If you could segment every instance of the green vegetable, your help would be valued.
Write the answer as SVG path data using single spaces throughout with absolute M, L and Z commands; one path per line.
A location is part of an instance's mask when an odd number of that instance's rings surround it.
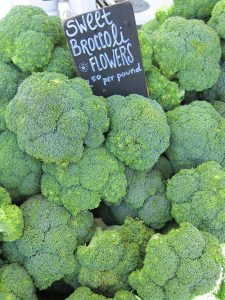
M 3 61 L 11 60 L 22 70 L 32 72 L 42 70 L 50 61 L 54 47 L 55 46 L 61 44 L 61 45 L 65 44 L 65 40 L 63 37 L 63 31 L 60 19 L 56 17 L 50 17 L 40 8 L 27 5 L 19 5 L 13 7 L 10 11 L 0 23 L 0 34 L 1 42 L 4 42 L 4 47 L 0 47 L 0 55 Z
M 24 266 L 33 279 L 36 287 L 42 290 L 47 288 L 54 282 L 74 273 L 78 266 L 74 254 L 77 247 L 77 224 L 73 223 L 77 220 L 71 216 L 64 208 L 48 202 L 43 196 L 37 195 L 24 202 L 21 206 L 23 212 L 25 225 L 23 234 L 21 238 L 14 242 L 8 243 L 4 243 L 3 248 L 4 257 L 11 262 L 17 262 Z M 82 227 L 82 222 L 79 226 Z
M 221 164 L 224 164 L 225 152 L 225 119 L 214 109 L 212 105 L 204 101 L 195 101 L 188 105 L 181 106 L 167 113 L 168 122 L 171 130 L 171 135 L 170 146 L 166 153 L 174 170 L 178 171 L 181 169 L 195 167 L 200 164 L 207 161 L 213 160 Z
M 45 70 L 43 71 L 60 73 L 65 75 L 69 78 L 71 78 L 75 77 L 76 73 L 74 65 L 70 51 L 68 48 L 69 47 L 62 47 L 58 46 L 53 50 L 52 57 L 49 63 L 44 69 Z
M 32 72 L 40 70 L 41 68 L 49 63 L 54 45 L 49 38 L 42 33 L 29 30 L 28 31 L 22 32 L 18 38 L 16 39 L 14 44 L 15 48 L 14 54 L 12 55 L 12 59 L 13 63 L 19 67 L 23 71 L 28 71 Z M 31 49 L 35 49 L 35 52 L 32 53 Z
M 31 157 L 19 149 L 15 135 L 9 131 L 5 131 L 0 134 L 0 183 L 10 194 L 12 198 L 18 200 L 30 196 L 34 195 L 40 192 L 40 184 L 42 172 L 41 162 Z
M 62 74 L 44 72 L 35 74 L 29 77 L 22 83 L 16 96 L 8 105 L 6 113 L 6 120 L 8 128 L 17 134 L 18 144 L 20 149 L 30 155 L 47 163 L 62 163 L 77 162 L 81 159 L 84 149 L 84 144 L 88 147 L 96 147 L 100 145 L 105 141 L 104 132 L 107 131 L 109 123 L 107 115 L 106 100 L 101 97 L 93 96 L 90 88 L 85 81 L 77 80 L 76 79 L 70 80 Z
M 5 300 L 37 300 L 37 296 L 35 294 L 35 287 L 31 277 L 23 267 L 16 263 L 11 263 L 13 264 L 6 265 L 0 268 L 0 299 Z
M 161 74 L 160 70 L 155 67 L 152 67 L 148 73 L 146 75 L 147 84 L 149 92 L 150 98 L 155 100 L 161 105 L 165 112 L 171 110 L 180 105 L 183 99 L 185 92 L 184 90 L 180 88 L 176 82 L 168 80 L 165 76 Z
M 171 8 L 170 9 L 170 15 L 179 16 L 183 17 L 187 19 L 195 19 L 193 18 L 202 19 L 206 19 L 210 17 L 211 16 L 211 12 L 214 6 L 218 1 L 219 0 L 188 0 L 190 1 L 182 0 L 173 0 L 173 4 Z
M 200 231 L 189 223 L 183 223 L 180 228 L 172 230 L 166 235 L 155 234 L 149 241 L 146 251 L 143 269 L 132 272 L 129 278 L 130 285 L 135 289 L 142 300 L 190 300 L 195 296 L 202 295 L 213 289 L 221 273 L 221 264 L 223 260 L 220 247 L 217 240 L 211 235 Z
M 152 228 L 157 229 L 164 227 L 165 223 L 171 219 L 171 213 L 170 215 L 171 206 L 170 202 L 166 196 L 166 187 L 165 182 L 162 175 L 160 171 L 155 168 L 147 172 L 141 171 L 137 171 L 127 168 L 126 175 L 128 183 L 127 192 L 122 202 L 119 206 L 111 207 L 111 211 L 115 219 L 119 224 L 123 224 L 124 220 L 126 216 L 137 217 Z
M 207 24 L 215 30 L 221 38 L 225 39 L 225 27 L 224 29 L 225 21 L 225 1 L 223 0 L 219 0 L 221 1 L 215 1 L 217 2 L 212 10 L 211 14 L 211 18 L 209 20 Z
M 79 246 L 77 252 L 77 257 L 80 265 L 79 280 L 81 284 L 98 290 L 110 296 L 114 295 L 115 292 L 121 289 L 128 289 L 128 275 L 139 266 L 141 260 L 143 249 L 145 249 L 146 243 L 153 233 L 153 231 L 146 228 L 141 221 L 131 219 L 127 219 L 123 226 L 114 227 L 103 230 L 99 228 L 96 232 L 88 246 Z
M 111 130 L 106 140 L 106 146 L 112 154 L 122 161 L 128 166 L 134 169 L 141 170 L 148 170 L 157 162 L 160 156 L 169 146 L 170 130 L 163 110 L 157 102 L 138 95 L 131 95 L 127 97 L 115 96 L 108 98 L 109 107 L 109 115 L 111 119 Z
M 165 21 L 162 25 L 154 34 L 154 47 L 153 45 L 155 63 L 160 66 L 161 73 L 169 79 L 178 79 L 181 88 L 190 91 L 201 91 L 212 86 L 218 79 L 220 74 L 219 62 L 221 55 L 221 48 L 219 38 L 215 31 L 208 26 L 203 21 L 197 20 L 187 20 L 181 17 L 171 17 Z
M 4 241 L 9 242 L 14 241 L 21 237 L 23 233 L 24 225 L 23 215 L 21 210 L 18 206 L 14 205 L 12 205 L 12 201 L 10 196 L 8 192 L 2 187 L 0 187 L 0 241 Z
M 86 149 L 81 160 L 77 164 L 63 165 L 59 166 L 52 164 L 44 165 L 43 168 L 44 173 L 41 185 L 42 193 L 47 197 L 49 201 L 65 206 L 71 213 L 75 215 L 81 211 L 98 207 L 102 198 L 109 205 L 114 205 L 119 203 L 126 192 L 126 187 L 127 183 L 123 164 L 117 161 L 103 146 L 102 148 L 90 149 Z
M 220 242 L 225 242 L 225 236 L 224 228 L 225 224 L 225 199 L 224 195 L 225 191 L 225 172 L 219 164 L 215 162 L 207 162 L 200 165 L 195 169 L 186 169 L 182 170 L 169 180 L 167 190 L 167 195 L 172 203 L 172 215 L 178 223 L 187 222 L 191 223 L 201 230 L 209 232 L 218 238 Z

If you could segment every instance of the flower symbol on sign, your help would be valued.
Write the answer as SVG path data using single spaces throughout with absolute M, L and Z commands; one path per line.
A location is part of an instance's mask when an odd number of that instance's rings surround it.
M 85 72 L 85 74 L 88 70 L 88 63 L 82 62 L 81 64 L 80 62 L 79 68 L 81 72 Z

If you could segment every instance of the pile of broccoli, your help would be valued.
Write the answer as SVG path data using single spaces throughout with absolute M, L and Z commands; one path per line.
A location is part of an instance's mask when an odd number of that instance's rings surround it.
M 135 93 L 128 96 L 114 95 L 108 98 L 95 96 L 87 82 L 77 76 L 64 35 L 61 20 L 57 17 L 51 17 L 39 8 L 30 6 L 15 6 L 0 22 L 0 300 L 184 300 L 203 299 L 210 295 L 218 300 L 225 300 L 224 244 L 225 238 L 225 0 L 200 0 L 196 1 L 174 0 L 173 6 L 158 11 L 154 19 L 145 24 L 138 32 L 149 95 L 149 99 Z

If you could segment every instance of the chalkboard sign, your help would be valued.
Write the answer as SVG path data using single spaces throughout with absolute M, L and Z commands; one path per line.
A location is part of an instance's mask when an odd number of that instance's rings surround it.
M 127 1 L 68 19 L 64 23 L 64 28 L 70 49 L 74 59 L 78 75 L 88 81 L 95 95 L 99 95 L 108 97 L 115 94 L 119 94 L 125 96 L 134 93 L 148 97 L 148 95 L 143 67 L 137 31 L 133 9 L 131 3 Z

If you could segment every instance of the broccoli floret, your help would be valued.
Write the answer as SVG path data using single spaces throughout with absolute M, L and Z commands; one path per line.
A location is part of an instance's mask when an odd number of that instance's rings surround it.
M 32 6 L 26 5 L 13 6 L 13 7 L 8 13 L 0 22 L 0 41 L 1 39 L 0 48 L 0 55 L 3 59 L 3 61 L 10 61 L 13 54 L 14 48 L 14 42 L 17 37 L 24 31 L 30 29 L 30 22 L 32 17 L 36 15 L 46 15 L 44 11 L 40 8 Z
M 146 255 L 144 261 L 143 269 L 132 272 L 129 278 L 129 283 L 137 292 L 140 297 L 144 300 L 162 300 L 166 299 L 171 300 L 190 300 L 195 296 L 204 294 L 212 290 L 216 285 L 221 273 L 221 267 L 223 259 L 220 246 L 218 242 L 214 237 L 207 233 L 202 232 L 189 223 L 183 223 L 179 229 L 171 230 L 168 234 L 164 235 L 157 234 L 150 239 L 146 251 Z
M 37 32 L 37 33 L 41 33 L 50 38 L 52 43 L 56 45 L 64 45 L 65 43 L 65 36 L 62 27 L 61 19 L 59 17 L 55 16 L 48 16 L 45 14 L 41 14 L 43 15 L 38 14 L 33 16 L 32 17 L 29 22 L 30 22 L 29 27 L 27 30 L 31 30 Z
M 155 100 L 161 105 L 165 112 L 171 110 L 180 105 L 184 97 L 185 91 L 179 87 L 179 86 L 175 81 L 171 81 L 167 79 L 164 75 L 162 75 L 159 69 L 155 67 L 152 67 L 148 73 L 146 75 L 147 84 L 149 92 L 150 98 Z
M 225 201 L 223 193 L 225 182 L 225 172 L 219 164 L 215 162 L 207 162 L 200 165 L 195 169 L 183 169 L 168 181 L 167 196 L 171 201 L 172 205 L 172 214 L 177 223 L 190 222 L 201 230 L 209 232 L 218 238 L 220 242 L 225 242 L 225 236 L 224 228 L 225 224 Z
M 171 205 L 170 201 L 166 198 L 166 187 L 165 182 L 161 173 L 157 169 L 153 169 L 148 172 L 140 171 L 136 171 L 127 167 L 126 174 L 128 185 L 126 194 L 121 205 L 110 208 L 115 219 L 119 224 L 123 223 L 126 216 L 138 217 L 140 219 L 147 225 L 155 229 L 159 229 L 163 227 L 167 221 L 171 219 L 170 209 L 171 211 Z
M 218 79 L 220 74 L 220 67 L 219 63 L 221 55 L 221 51 L 220 40 L 216 32 L 208 26 L 203 21 L 197 20 L 187 20 L 181 17 L 171 17 L 165 21 L 159 29 L 154 34 L 154 57 L 155 63 L 159 65 L 163 75 L 164 75 L 169 79 L 178 79 L 181 89 L 189 91 L 201 91 L 212 86 Z
M 4 60 L 11 59 L 21 70 L 30 72 L 42 70 L 50 61 L 54 46 L 61 44 L 65 45 L 65 39 L 63 36 L 63 31 L 60 18 L 54 17 L 50 17 L 41 9 L 37 7 L 20 5 L 18 6 L 14 6 L 11 10 L 1 22 L 0 25 L 0 31 L 1 43 L 3 39 L 5 50 L 2 46 L 0 49 L 0 56 L 2 56 Z
M 151 40 L 148 34 L 143 30 L 139 30 L 138 35 L 141 51 L 142 56 L 142 60 L 144 68 L 145 73 L 146 72 L 150 70 L 152 66 L 152 65 L 153 45 Z
M 76 72 L 74 66 L 74 65 L 71 54 L 68 48 L 69 47 L 59 47 L 59 46 L 55 48 L 52 54 L 52 57 L 49 64 L 44 68 L 44 71 L 51 72 L 61 73 L 65 75 L 69 78 L 71 78 L 75 76 Z
M 9 242 L 14 241 L 20 238 L 23 233 L 24 225 L 23 215 L 21 210 L 18 206 L 14 205 L 12 205 L 12 201 L 10 196 L 8 192 L 2 187 L 0 187 L 0 241 L 4 241 Z
M 42 167 L 41 162 L 31 157 L 19 149 L 15 135 L 9 131 L 5 131 L 0 134 L 0 185 L 7 189 L 13 199 L 18 200 L 27 196 L 31 196 L 36 194 L 40 192 L 40 184 L 42 172 Z
M 64 208 L 49 202 L 40 194 L 29 199 L 20 206 L 23 212 L 25 225 L 23 234 L 21 238 L 14 242 L 9 243 L 5 242 L 3 245 L 3 253 L 5 258 L 11 262 L 17 262 L 24 266 L 33 279 L 36 287 L 42 290 L 47 288 L 54 282 L 74 273 L 78 266 L 74 253 L 77 247 L 77 224 L 74 224 L 75 219 Z M 83 227 L 81 223 L 79 227 Z
M 169 11 L 169 14 L 175 16 L 179 16 L 183 17 L 187 19 L 193 19 L 195 18 L 204 20 L 209 18 L 211 16 L 211 12 L 214 6 L 218 1 L 219 0 L 193 0 L 189 1 L 185 0 L 173 0 L 173 4 Z
M 146 241 L 152 236 L 153 231 L 146 228 L 139 220 L 127 219 L 123 226 L 111 227 L 105 230 L 97 229 L 94 236 L 88 246 L 79 246 L 77 252 L 77 257 L 80 265 L 79 280 L 82 285 L 90 287 L 99 291 L 108 296 L 113 296 L 114 293 L 122 289 L 129 289 L 128 282 L 128 275 L 139 266 L 141 259 L 142 246 L 146 246 Z
M 49 63 L 54 45 L 49 37 L 42 33 L 29 30 L 21 33 L 19 37 L 15 40 L 14 47 L 15 47 L 14 52 L 12 56 L 12 60 L 14 64 L 18 66 L 22 71 L 28 71 L 32 72 L 37 71 L 41 69 Z M 31 51 L 31 49 L 35 49 L 35 51 Z
M 34 74 L 29 77 L 20 85 L 18 93 L 9 104 L 6 111 L 6 121 L 8 128 L 17 134 L 18 144 L 21 150 L 36 158 L 48 163 L 78 162 L 82 157 L 84 148 L 84 144 L 89 147 L 96 147 L 103 143 L 105 138 L 103 133 L 108 130 L 109 122 L 107 112 L 106 102 L 104 98 L 95 96 L 92 93 L 86 82 L 81 85 L 81 79 L 77 79 L 70 80 L 62 74 L 44 72 Z
M 164 113 L 161 107 L 156 101 L 145 98 L 139 95 L 131 95 L 126 97 L 118 96 L 112 96 L 108 98 L 109 107 L 109 114 L 111 118 L 111 130 L 106 141 L 106 145 L 110 152 L 128 166 L 134 169 L 141 170 L 148 170 L 157 162 L 160 156 L 169 146 L 170 130 Z
M 118 291 L 113 298 L 106 298 L 102 295 L 94 294 L 96 293 L 92 292 L 90 288 L 86 287 L 79 287 L 79 288 L 75 290 L 75 292 L 69 297 L 65 299 L 68 300 L 108 300 L 137 300 L 138 298 L 130 292 L 128 291 Z
M 211 103 L 214 108 L 221 116 L 225 118 L 225 102 L 218 101 L 215 101 L 211 102 Z
M 90 149 L 86 149 L 82 158 L 77 164 L 62 165 L 48 164 L 43 166 L 44 173 L 42 179 L 41 185 L 42 193 L 47 197 L 49 201 L 65 206 L 69 211 L 75 215 L 81 211 L 98 207 L 102 198 L 109 205 L 114 205 L 119 203 L 126 192 L 127 181 L 126 180 L 124 166 L 103 147 L 102 148 Z
M 217 32 L 220 37 L 220 38 L 225 39 L 225 1 L 223 0 L 219 0 L 221 1 L 215 1 L 217 2 L 212 10 L 211 14 L 211 18 L 209 20 L 207 24 L 211 27 Z
M 23 267 L 16 263 L 11 263 L 13 264 L 6 265 L 1 268 L 0 269 L 0 299 L 5 300 L 37 300 L 37 296 L 35 294 L 35 287 L 31 277 Z
M 167 113 L 167 117 L 171 130 L 171 135 L 170 146 L 166 153 L 174 170 L 178 171 L 181 169 L 194 167 L 204 162 L 212 160 L 217 162 L 223 165 L 225 162 L 225 119 L 214 109 L 212 105 L 204 101 L 195 101 L 188 105 L 181 106 Z
M 200 94 L 201 99 L 209 101 L 220 101 L 225 102 L 225 61 L 221 66 L 221 73 L 219 79 L 211 88 L 204 91 Z

